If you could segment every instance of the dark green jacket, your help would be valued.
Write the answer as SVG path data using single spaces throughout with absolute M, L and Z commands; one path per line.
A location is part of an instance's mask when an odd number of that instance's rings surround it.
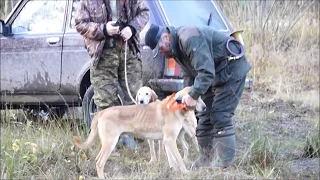
M 208 27 L 200 27 L 182 26 L 176 29 L 173 27 L 168 27 L 171 35 L 171 45 L 176 62 L 181 66 L 183 75 L 185 81 L 184 84 L 189 86 L 193 85 L 191 92 L 189 94 L 195 99 L 206 93 L 210 86 L 216 87 L 222 85 L 231 80 L 240 80 L 246 75 L 251 68 L 246 59 L 245 56 L 238 60 L 228 61 L 223 58 L 228 56 L 228 52 L 226 48 L 226 42 L 230 37 L 221 32 L 216 31 Z M 236 52 L 239 51 L 236 45 L 231 44 L 231 49 Z

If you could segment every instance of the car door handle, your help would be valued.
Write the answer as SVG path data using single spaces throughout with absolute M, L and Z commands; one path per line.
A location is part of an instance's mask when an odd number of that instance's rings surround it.
M 55 44 L 59 42 L 60 38 L 58 37 L 54 37 L 50 38 L 47 38 L 47 43 L 51 44 Z

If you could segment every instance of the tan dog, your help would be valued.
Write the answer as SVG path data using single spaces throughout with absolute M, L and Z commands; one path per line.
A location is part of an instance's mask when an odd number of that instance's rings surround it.
M 136 137 L 157 140 L 163 140 L 169 164 L 174 170 L 179 170 L 184 173 L 188 172 L 177 147 L 176 140 L 183 126 L 187 112 L 186 110 L 182 110 L 170 111 L 167 107 L 167 98 L 162 101 L 158 101 L 145 105 L 114 106 L 101 111 L 96 114 L 92 121 L 91 127 L 91 131 L 86 141 L 83 144 L 78 136 L 74 137 L 74 141 L 77 147 L 84 149 L 91 147 L 98 134 L 102 145 L 99 153 L 96 158 L 96 163 L 97 173 L 99 178 L 104 178 L 104 174 L 103 172 L 105 163 L 115 147 L 120 135 L 123 133 L 129 133 Z M 196 106 L 196 110 L 202 112 L 207 108 L 205 104 L 200 97 Z M 182 90 L 178 93 L 181 97 L 190 91 L 190 86 Z
M 197 124 L 197 120 L 195 116 L 195 112 L 193 111 L 187 111 L 188 115 L 186 117 L 186 121 L 185 119 L 183 127 L 181 130 L 178 136 L 178 140 L 179 140 L 182 146 L 184 154 L 183 155 L 183 159 L 185 163 L 189 163 L 189 148 L 188 144 L 185 139 L 185 133 L 186 133 L 191 137 L 194 144 L 197 149 L 198 152 L 200 150 L 199 149 L 196 137 L 195 138 L 195 133 Z M 155 102 L 158 98 L 158 97 L 154 91 L 150 88 L 146 86 L 142 86 L 138 91 L 136 95 L 136 102 L 139 104 L 148 104 L 152 102 Z M 150 150 L 151 158 L 149 162 L 150 163 L 156 161 L 156 154 L 155 150 L 154 141 L 149 139 L 148 138 L 148 142 Z M 159 142 L 158 159 L 161 159 L 162 149 L 163 151 L 163 145 L 161 139 L 160 141 L 159 139 L 158 144 Z

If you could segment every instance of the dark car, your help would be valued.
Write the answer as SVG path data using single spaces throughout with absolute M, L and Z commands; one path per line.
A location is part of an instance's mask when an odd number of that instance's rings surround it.
M 2 21 L 1 38 L 1 83 L 0 87 L 1 93 L 1 108 L 26 108 L 35 110 L 44 109 L 56 109 L 56 113 L 61 116 L 65 111 L 67 106 L 82 106 L 85 113 L 86 120 L 90 122 L 91 120 L 90 114 L 94 113 L 95 109 L 94 103 L 92 99 L 93 93 L 93 89 L 90 82 L 90 59 L 84 45 L 83 37 L 76 32 L 74 25 L 74 17 L 78 1 L 74 0 L 23 0 L 18 2 L 6 20 Z M 215 1 L 181 0 L 153 0 L 148 2 L 151 12 L 149 22 L 141 33 L 141 52 L 143 63 L 143 76 L 144 84 L 150 86 L 163 96 L 181 89 L 183 82 L 181 78 L 179 66 L 171 58 L 164 61 L 157 59 L 153 59 L 153 53 L 144 43 L 144 35 L 151 23 L 162 25 L 171 25 L 175 26 L 186 25 L 209 26 L 215 29 L 230 35 L 233 31 L 227 19 Z M 156 58 L 164 58 L 161 55 Z M 119 93 L 121 96 L 121 89 Z

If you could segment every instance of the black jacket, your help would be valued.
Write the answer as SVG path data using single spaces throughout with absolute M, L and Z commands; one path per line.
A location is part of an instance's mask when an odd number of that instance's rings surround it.
M 176 29 L 173 27 L 168 27 L 171 39 L 171 45 L 176 62 L 181 66 L 184 79 L 184 84 L 189 86 L 193 85 L 191 92 L 188 93 L 195 99 L 206 93 L 210 86 L 216 87 L 221 85 L 232 79 L 231 76 L 235 79 L 241 79 L 248 73 L 251 68 L 245 56 L 238 60 L 229 61 L 225 59 L 229 54 L 226 48 L 226 42 L 230 37 L 223 33 L 214 30 L 208 27 L 202 27 L 182 26 Z M 231 49 L 236 52 L 239 51 L 236 45 L 231 44 Z

